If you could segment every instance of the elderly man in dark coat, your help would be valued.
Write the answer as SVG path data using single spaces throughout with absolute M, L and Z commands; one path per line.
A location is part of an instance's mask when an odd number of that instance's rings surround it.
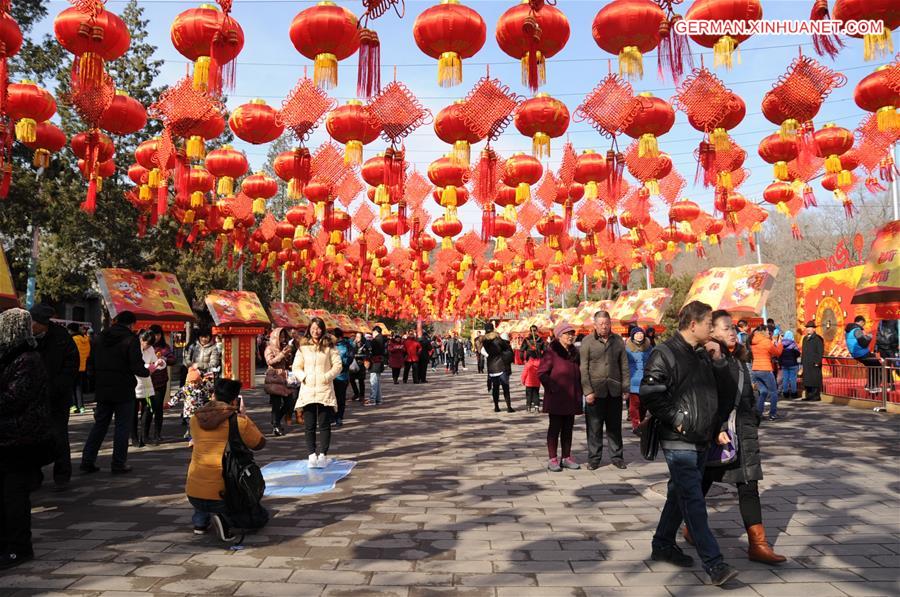
M 805 332 L 802 342 L 801 361 L 803 386 L 805 387 L 805 396 L 804 401 L 821 401 L 820 395 L 822 384 L 822 365 L 824 354 L 824 339 L 816 333 L 816 323 L 812 320 L 806 323 Z
M 53 469 L 55 490 L 60 491 L 67 488 L 71 479 L 72 468 L 68 430 L 70 411 L 72 404 L 72 391 L 79 368 L 80 359 L 77 347 L 67 329 L 50 320 L 57 315 L 51 306 L 44 304 L 37 304 L 31 308 L 32 331 L 37 343 L 37 350 L 44 364 L 49 379 L 49 393 L 51 408 L 50 419 L 56 438 L 58 453 Z

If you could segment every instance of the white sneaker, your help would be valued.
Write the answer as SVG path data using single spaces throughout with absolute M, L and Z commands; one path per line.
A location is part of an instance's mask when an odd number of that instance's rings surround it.
M 318 458 L 317 454 L 310 454 L 308 458 L 308 469 L 311 469 L 318 468 Z
M 323 469 L 327 468 L 332 462 L 332 459 L 328 458 L 325 454 L 320 454 L 318 457 L 318 468 Z

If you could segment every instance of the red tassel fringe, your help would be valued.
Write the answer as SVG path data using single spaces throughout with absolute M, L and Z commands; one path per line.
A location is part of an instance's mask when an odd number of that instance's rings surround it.
M 89 183 L 87 193 L 85 200 L 81 205 L 81 209 L 88 214 L 94 214 L 96 209 L 97 187 L 97 179 L 92 176 Z
M 376 31 L 363 28 L 359 31 L 360 39 L 357 85 L 357 96 L 368 99 L 381 92 L 380 42 Z
M 812 37 L 815 52 L 820 56 L 825 56 L 826 54 L 833 60 L 844 46 L 843 42 L 838 35 L 834 34 L 827 35 L 815 34 Z M 811 21 L 831 20 L 828 7 L 828 0 L 816 0 L 813 6 L 810 16 Z

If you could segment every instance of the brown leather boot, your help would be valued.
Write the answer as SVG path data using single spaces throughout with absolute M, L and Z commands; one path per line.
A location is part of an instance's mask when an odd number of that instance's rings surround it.
M 786 561 L 787 558 L 774 552 L 767 541 L 765 530 L 762 524 L 756 524 L 747 528 L 749 542 L 748 555 L 749 560 L 769 564 L 780 564 Z
M 687 526 L 685 525 L 683 528 L 683 536 L 685 540 L 689 545 L 694 546 L 695 544 Z

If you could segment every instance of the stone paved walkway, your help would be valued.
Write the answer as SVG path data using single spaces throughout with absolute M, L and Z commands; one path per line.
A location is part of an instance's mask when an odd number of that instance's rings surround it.
M 626 435 L 628 469 L 622 472 L 605 463 L 598 471 L 546 472 L 544 415 L 494 413 L 485 392 L 484 379 L 470 371 L 452 380 L 440 370 L 426 386 L 385 385 L 386 405 L 374 409 L 351 404 L 345 426 L 333 435 L 333 456 L 358 460 L 359 466 L 330 493 L 305 498 L 267 500 L 275 518 L 261 534 L 249 537 L 243 551 L 228 551 L 212 538 L 192 535 L 189 508 L 182 489 L 189 453 L 182 441 L 130 452 L 133 475 L 109 476 L 109 445 L 100 455 L 101 474 L 74 478 L 71 491 L 59 495 L 43 489 L 34 496 L 36 560 L 0 576 L 2 594 L 131 595 L 138 593 L 289 596 L 342 595 L 465 595 L 494 597 L 718 594 L 721 590 L 704 586 L 702 569 L 683 570 L 649 560 L 651 534 L 663 502 L 664 464 L 640 461 L 636 437 Z M 785 402 L 782 421 L 764 424 L 764 516 L 771 539 L 789 561 L 778 569 L 752 563 L 745 558 L 746 540 L 732 487 L 719 486 L 709 500 L 711 523 L 728 561 L 742 571 L 727 595 L 826 597 L 832 595 L 900 595 L 900 418 L 829 405 Z M 285 437 L 271 439 L 259 462 L 306 457 L 301 434 L 295 428 Z M 247 396 L 254 418 L 268 434 L 267 401 L 256 392 Z M 91 417 L 73 417 L 73 451 L 79 452 Z M 583 417 L 576 424 L 575 452 L 583 461 L 585 448 Z M 181 437 L 176 415 L 169 413 L 164 434 Z M 523 407 L 523 389 L 515 384 L 516 406 Z

